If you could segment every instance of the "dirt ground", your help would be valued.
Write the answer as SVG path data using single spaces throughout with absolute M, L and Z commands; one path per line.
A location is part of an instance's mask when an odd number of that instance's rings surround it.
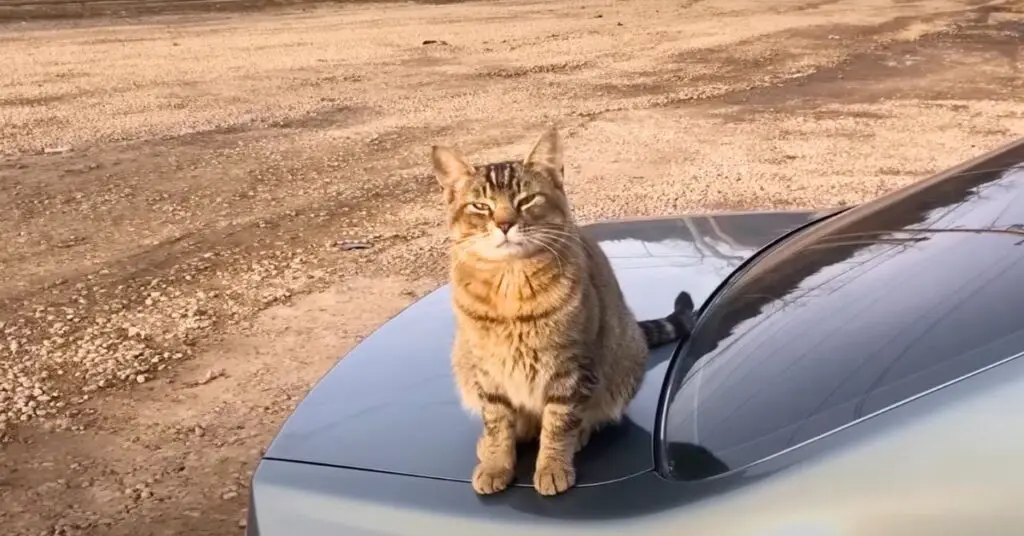
M 0 525 L 5 535 L 226 535 L 242 533 L 247 481 L 262 448 L 310 386 L 354 344 L 403 307 L 443 282 L 444 243 L 438 195 L 426 164 L 431 143 L 454 142 L 479 159 L 519 155 L 544 123 L 558 123 L 567 141 L 569 191 L 581 220 L 762 207 L 825 207 L 868 199 L 995 147 L 1024 134 L 1024 2 L 952 0 L 733 0 L 529 1 L 305 4 L 293 1 L 0 0 L 0 433 Z

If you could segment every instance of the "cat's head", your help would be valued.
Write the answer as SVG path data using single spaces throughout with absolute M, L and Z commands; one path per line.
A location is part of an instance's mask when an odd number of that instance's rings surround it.
M 455 148 L 434 145 L 432 153 L 433 169 L 444 192 L 449 230 L 455 248 L 489 260 L 503 260 L 530 257 L 548 251 L 573 238 L 565 233 L 572 222 L 568 201 L 563 189 L 563 160 L 561 140 L 556 129 L 552 127 L 543 133 L 522 161 L 508 161 L 474 166 Z

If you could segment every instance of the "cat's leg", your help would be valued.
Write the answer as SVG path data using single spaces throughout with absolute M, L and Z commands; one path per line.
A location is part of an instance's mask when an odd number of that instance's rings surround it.
M 591 397 L 584 412 L 583 424 L 580 429 L 577 442 L 577 452 L 585 448 L 593 434 L 597 432 L 606 426 L 620 424 L 628 405 L 635 395 L 643 378 L 644 369 L 643 365 L 646 351 L 645 347 L 637 345 L 633 352 L 633 358 L 626 361 L 639 364 L 624 371 L 619 376 L 619 381 L 608 382 Z
M 534 476 L 534 487 L 541 495 L 554 495 L 565 491 L 575 485 L 576 477 L 574 459 L 584 427 L 586 407 L 593 391 L 593 375 L 584 370 L 580 360 L 566 360 L 573 363 L 577 370 L 567 371 L 555 375 L 555 380 L 548 386 L 541 421 L 540 443 Z
M 577 451 L 581 421 L 576 404 L 557 402 L 548 402 L 544 409 L 540 439 L 540 446 L 533 481 L 536 491 L 543 495 L 554 495 L 565 491 L 575 485 L 576 477 L 574 463 L 574 456 Z
M 478 464 L 473 472 L 472 483 L 474 490 L 479 494 L 491 494 L 504 490 L 511 482 L 514 476 L 516 457 L 516 413 L 508 399 L 502 394 L 483 392 L 480 397 L 483 402 L 482 409 L 483 431 L 477 443 Z

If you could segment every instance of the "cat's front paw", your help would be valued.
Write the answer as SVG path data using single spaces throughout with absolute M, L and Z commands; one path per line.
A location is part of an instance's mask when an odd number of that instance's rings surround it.
M 499 492 L 507 488 L 515 475 L 511 468 L 496 466 L 487 466 L 483 464 L 478 464 L 474 471 L 472 479 L 472 485 L 475 492 L 481 495 L 486 495 Z
M 571 463 L 556 461 L 543 461 L 538 464 L 534 476 L 533 481 L 536 491 L 542 495 L 549 496 L 555 495 L 563 492 L 575 485 L 576 479 L 575 470 Z

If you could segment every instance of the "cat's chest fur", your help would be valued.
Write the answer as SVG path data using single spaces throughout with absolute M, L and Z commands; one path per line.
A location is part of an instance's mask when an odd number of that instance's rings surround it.
M 518 267 L 513 265 L 490 273 L 479 271 L 469 274 L 456 274 L 453 280 L 459 290 L 454 297 L 458 321 L 457 336 L 461 341 L 459 352 L 466 352 L 458 359 L 477 371 L 484 391 L 502 393 L 517 407 L 537 411 L 543 408 L 550 377 L 565 367 L 564 356 L 576 331 L 580 315 L 578 285 L 575 279 L 533 266 Z
M 477 366 L 493 381 L 499 386 L 499 390 L 505 394 L 514 406 L 539 411 L 543 408 L 547 383 L 554 369 L 553 364 L 554 355 L 548 350 L 532 348 L 521 341 L 517 344 L 506 338 L 505 345 L 491 344 L 492 353 L 480 360 Z
M 528 322 L 508 321 L 499 323 L 467 321 L 462 322 L 459 336 L 465 340 L 464 348 L 469 349 L 474 366 L 482 376 L 481 381 L 487 384 L 487 391 L 503 393 L 516 407 L 537 411 L 543 408 L 548 383 L 563 357 L 564 349 L 558 345 L 565 331 L 564 323 L 557 321 L 557 314 L 546 320 Z

